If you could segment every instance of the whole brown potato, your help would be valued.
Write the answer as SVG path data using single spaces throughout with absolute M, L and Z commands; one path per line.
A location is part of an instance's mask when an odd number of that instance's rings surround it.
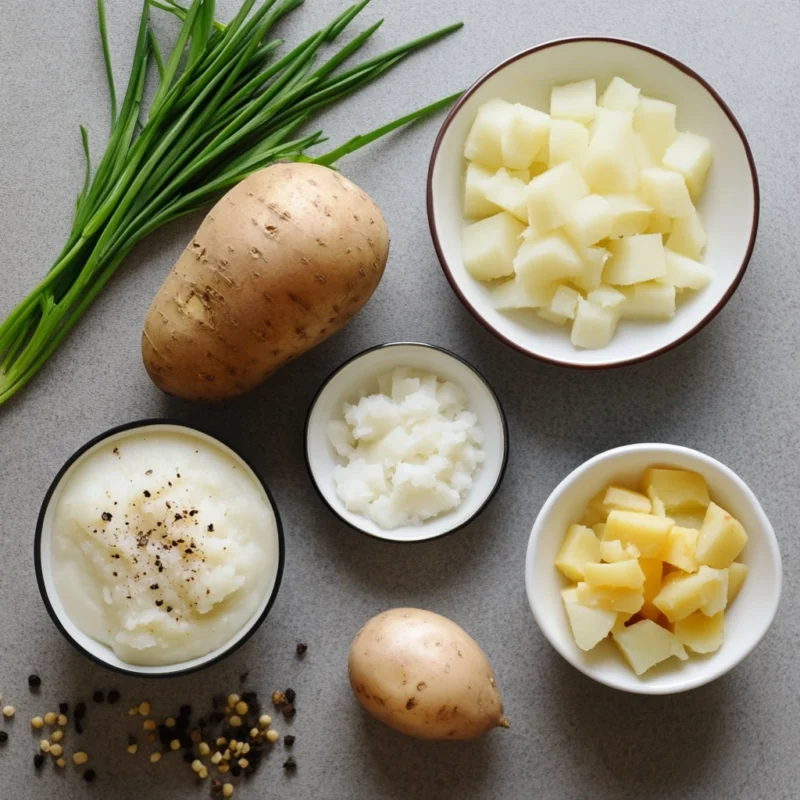
M 292 163 L 270 166 L 251 175 L 227 193 L 209 213 L 152 302 L 144 327 L 142 345 L 144 364 L 152 380 L 164 391 L 187 399 L 212 400 L 238 395 L 250 390 L 283 365 L 331 336 L 356 314 L 373 293 L 382 276 L 388 255 L 389 237 L 386 223 L 378 207 L 366 193 L 334 170 L 314 164 Z
M 370 714 L 395 729 L 416 738 L 453 740 L 474 739 L 494 727 L 510 727 L 503 713 L 503 704 L 493 671 L 484 653 L 474 640 L 457 624 L 437 613 L 411 608 L 396 608 L 373 617 L 360 631 L 351 645 L 348 668 L 350 684 L 357 699 Z

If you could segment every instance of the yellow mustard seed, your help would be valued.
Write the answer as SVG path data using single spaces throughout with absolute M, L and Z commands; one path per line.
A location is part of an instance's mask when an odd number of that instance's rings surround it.
M 15 708 L 10 705 L 5 705 L 2 710 L 3 716 L 6 718 L 12 718 L 15 713 Z
M 146 731 L 154 731 L 157 727 L 154 720 L 148 719 L 143 722 L 143 729 Z
M 190 740 L 194 743 L 198 743 L 202 741 L 202 733 L 198 730 L 194 730 L 190 735 Z
M 241 769 L 246 769 L 249 765 L 249 761 L 245 758 L 241 758 L 238 762 L 239 767 L 243 768 Z
M 132 744 L 127 747 L 127 752 L 130 754 L 136 754 L 138 750 L 138 745 L 136 744 Z
M 73 754 L 72 759 L 73 763 L 79 766 L 86 763 L 88 760 L 88 754 L 82 751 L 78 751 Z
M 200 755 L 208 755 L 210 752 L 210 748 L 208 744 L 202 741 L 198 746 L 198 751 Z
M 44 722 L 42 716 L 34 716 L 31 721 L 31 726 L 35 729 L 40 729 L 44 726 Z
M 227 740 L 223 737 L 218 737 L 216 740 L 216 745 L 221 746 L 223 746 L 227 744 Z
M 257 739 L 260 735 L 260 733 L 259 729 L 254 727 L 250 731 L 250 737 L 253 739 Z
M 237 715 L 232 715 L 229 719 L 229 723 L 232 727 L 237 728 L 242 726 L 242 718 Z
M 233 785 L 229 783 L 225 783 L 222 788 L 222 793 L 224 798 L 231 798 L 234 792 L 234 788 Z
M 195 759 L 191 764 L 191 767 L 193 771 L 198 772 L 203 768 L 203 764 L 202 763 L 199 759 Z
M 57 724 L 62 727 L 66 726 L 68 724 L 68 720 L 67 716 L 63 714 L 59 714 L 57 717 Z
M 243 701 L 239 701 L 235 706 L 235 710 L 238 715 L 243 716 L 247 714 L 249 710 L 249 707 L 247 703 Z
M 241 749 L 241 753 L 246 755 L 250 752 L 251 748 L 249 743 L 244 743 Z
M 161 758 L 161 753 L 159 752 L 155 752 L 150 755 L 150 762 L 153 763 L 157 763 Z
M 138 707 L 138 713 L 142 716 L 148 716 L 152 707 L 148 701 L 142 701 Z
M 63 748 L 61 744 L 56 743 L 50 745 L 50 751 L 49 749 L 50 754 L 56 757 L 61 756 L 63 752 Z
M 208 771 L 206 767 L 203 767 L 198 773 L 198 777 L 201 779 L 205 779 L 208 778 Z
M 155 733 L 149 733 L 147 737 L 147 741 L 152 743 L 156 741 L 157 737 Z
M 171 717 L 170 717 L 165 720 L 165 725 L 168 729 L 169 728 L 175 727 L 176 723 L 175 719 Z
M 218 766 L 218 770 L 219 774 L 227 774 L 229 770 L 229 767 L 227 763 L 223 762 Z
M 56 762 L 56 764 L 58 767 L 63 769 L 66 765 L 66 762 L 64 758 L 58 758 Z
M 230 694 L 227 699 L 227 703 L 231 708 L 235 707 L 240 700 L 240 696 L 237 694 Z
M 217 765 L 222 761 L 222 753 L 218 752 L 217 752 L 212 755 L 210 760 L 212 764 Z
M 270 716 L 266 714 L 262 714 L 259 719 L 259 723 L 262 728 L 267 728 L 271 724 L 272 720 Z
M 274 743 L 278 740 L 279 736 L 278 732 L 273 729 L 266 732 L 266 737 L 269 742 Z
M 49 726 L 52 726 L 56 724 L 58 717 L 58 715 L 53 712 L 47 712 L 44 717 L 44 723 Z
M 45 753 L 49 752 L 51 746 L 49 740 L 45 739 L 41 739 L 39 745 L 41 751 Z
M 64 736 L 63 730 L 54 730 L 51 735 L 51 741 L 58 742 L 62 740 Z
M 180 748 L 181 744 L 179 740 L 175 739 L 170 742 L 170 746 L 171 750 L 176 751 Z

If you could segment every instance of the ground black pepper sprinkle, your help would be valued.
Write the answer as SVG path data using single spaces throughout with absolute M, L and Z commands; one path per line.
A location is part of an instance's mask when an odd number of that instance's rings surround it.
M 103 691 L 99 690 L 93 693 L 93 701 L 96 703 L 103 703 L 105 700 L 105 695 Z
M 295 742 L 296 738 L 294 735 L 290 734 L 286 734 L 284 737 L 284 743 L 285 745 L 290 747 L 291 745 L 292 747 Z
M 296 652 L 298 656 L 302 656 L 306 653 L 308 648 L 307 644 L 300 642 L 298 642 L 296 646 Z
M 108 512 L 104 512 L 100 515 L 104 521 L 111 521 L 112 519 L 112 515 Z
M 68 713 L 69 709 L 69 704 L 66 702 L 62 702 L 60 703 L 59 704 L 59 711 L 60 713 L 65 715 Z
M 7 742 L 9 737 L 8 738 L 8 733 L 4 731 L 0 731 L 0 744 L 3 744 Z
M 82 777 L 85 782 L 90 783 L 94 781 L 96 777 L 96 773 L 93 769 L 89 769 L 84 772 Z
M 213 532 L 214 530 L 214 526 L 213 524 L 209 524 L 207 527 L 208 532 Z
M 108 703 L 114 704 L 120 700 L 120 691 L 112 689 L 108 694 L 107 699 Z
M 295 771 L 297 768 L 297 763 L 294 757 L 290 756 L 283 764 L 283 768 L 288 771 Z
M 282 711 L 283 716 L 287 719 L 296 716 L 296 708 L 290 703 L 283 706 Z
M 34 690 L 38 689 L 41 685 L 41 678 L 35 674 L 31 674 L 28 678 L 28 684 L 30 689 Z
M 43 754 L 39 753 L 34 756 L 33 761 L 35 769 L 39 770 L 43 766 L 45 759 Z
M 150 498 L 151 497 L 151 493 L 147 490 L 143 490 L 145 491 L 143 493 L 146 498 Z
M 284 693 L 289 704 L 293 704 L 296 698 L 296 693 L 292 688 L 287 688 Z

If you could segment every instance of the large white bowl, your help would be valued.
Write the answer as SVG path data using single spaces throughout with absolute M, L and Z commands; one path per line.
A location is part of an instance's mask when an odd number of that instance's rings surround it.
M 487 72 L 464 94 L 445 120 L 433 148 L 428 177 L 428 217 L 434 245 L 447 278 L 463 303 L 490 332 L 522 353 L 558 365 L 587 368 L 604 368 L 640 361 L 663 352 L 690 338 L 719 312 L 740 283 L 754 247 L 759 217 L 759 191 L 755 164 L 742 128 L 722 98 L 703 78 L 673 57 L 636 42 L 602 37 L 579 37 L 548 42 L 518 53 Z M 706 289 L 681 298 L 675 318 L 667 322 L 622 322 L 610 345 L 601 350 L 581 350 L 573 348 L 566 330 L 540 319 L 533 311 L 501 312 L 493 309 L 489 289 L 466 272 L 461 254 L 464 160 L 464 143 L 479 106 L 491 98 L 498 97 L 548 110 L 550 89 L 554 85 L 595 77 L 599 93 L 616 74 L 641 87 L 643 93 L 678 105 L 678 127 L 710 138 L 715 158 L 699 208 L 709 239 L 704 261 L 714 269 L 714 279 Z
M 275 601 L 282 577 L 285 555 L 283 529 L 276 505 L 267 486 L 252 466 L 234 450 L 214 437 L 194 427 L 168 420 L 155 419 L 136 422 L 114 428 L 88 442 L 72 455 L 53 480 L 44 499 L 37 524 L 34 545 L 34 562 L 37 581 L 41 595 L 51 619 L 68 641 L 79 651 L 97 663 L 123 674 L 144 677 L 173 677 L 190 673 L 217 663 L 242 646 L 255 632 L 265 619 Z M 274 572 L 263 575 L 264 595 L 262 601 L 249 620 L 238 630 L 231 630 L 229 640 L 213 651 L 189 661 L 154 666 L 131 664 L 120 659 L 110 647 L 83 632 L 68 615 L 59 596 L 53 573 L 53 518 L 65 481 L 80 462 L 99 447 L 148 432 L 175 432 L 194 438 L 203 445 L 222 450 L 261 488 L 275 521 L 277 558 Z
M 338 368 L 324 383 L 311 405 L 306 424 L 306 459 L 311 478 L 321 497 L 335 515 L 354 529 L 377 538 L 398 542 L 413 542 L 437 538 L 460 529 L 477 517 L 489 502 L 500 485 L 508 459 L 508 440 L 505 416 L 497 396 L 483 377 L 471 365 L 451 352 L 433 345 L 416 343 L 392 343 L 374 347 L 359 354 Z M 327 434 L 328 421 L 342 418 L 344 402 L 357 403 L 360 398 L 377 390 L 377 376 L 401 366 L 432 373 L 441 379 L 453 381 L 463 387 L 469 399 L 469 409 L 476 415 L 485 435 L 484 445 L 485 461 L 474 474 L 471 490 L 456 509 L 429 520 L 418 526 L 405 526 L 389 530 L 382 528 L 371 520 L 347 510 L 337 493 L 333 476 L 336 465 L 344 462 L 336 453 Z
M 696 688 L 719 677 L 737 665 L 753 650 L 766 633 L 776 614 L 781 592 L 782 572 L 780 552 L 774 531 L 757 499 L 742 479 L 727 467 L 709 456 L 688 448 L 664 444 L 635 444 L 607 451 L 589 460 L 566 477 L 552 493 L 538 515 L 530 535 L 525 563 L 525 580 L 528 599 L 536 621 L 549 642 L 567 661 L 586 675 L 610 687 L 641 694 L 669 694 Z M 589 499 L 611 482 L 636 488 L 642 471 L 653 464 L 697 471 L 705 477 L 712 499 L 740 520 L 750 538 L 740 558 L 748 567 L 748 574 L 740 593 L 725 615 L 725 640 L 718 652 L 705 656 L 692 655 L 686 662 L 672 658 L 639 677 L 633 673 L 609 639 L 588 652 L 581 651 L 574 642 L 560 594 L 568 582 L 553 565 L 568 525 L 578 522 Z

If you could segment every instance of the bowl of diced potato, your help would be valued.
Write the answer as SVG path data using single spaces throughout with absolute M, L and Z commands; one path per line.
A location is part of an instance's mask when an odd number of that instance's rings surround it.
M 741 281 L 753 250 L 758 226 L 759 190 L 754 160 L 742 128 L 722 98 L 704 79 L 674 58 L 637 42 L 599 37 L 580 37 L 544 43 L 511 57 L 485 74 L 463 95 L 446 119 L 433 147 L 428 178 L 428 215 L 434 245 L 448 280 L 463 303 L 490 332 L 524 354 L 558 365 L 588 368 L 614 367 L 651 358 L 689 339 L 720 311 Z
M 529 539 L 525 567 L 526 590 L 534 618 L 550 643 L 569 663 L 593 679 L 614 688 L 641 694 L 669 694 L 695 688 L 718 678 L 741 662 L 763 638 L 776 614 L 781 592 L 782 570 L 777 538 L 758 500 L 741 478 L 714 458 L 688 448 L 664 444 L 634 444 L 607 451 L 584 463 L 560 483 L 539 512 Z

